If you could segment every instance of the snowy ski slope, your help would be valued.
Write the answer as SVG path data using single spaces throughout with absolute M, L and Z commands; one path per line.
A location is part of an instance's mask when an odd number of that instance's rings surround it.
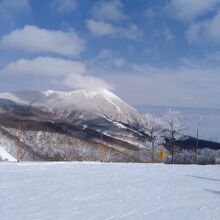
M 171 220 L 220 220 L 220 166 L 216 165 L 211 166 L 181 165 L 145 164 L 121 164 L 85 163 L 74 162 L 66 163 L 63 162 L 59 163 L 0 163 L 0 220 L 75 220 L 87 219 L 89 220 L 126 219 Z

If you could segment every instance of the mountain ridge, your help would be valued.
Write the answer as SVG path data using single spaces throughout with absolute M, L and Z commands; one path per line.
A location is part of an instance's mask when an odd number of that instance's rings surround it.
M 141 118 L 141 114 L 108 90 L 89 91 L 85 90 L 76 90 L 69 92 L 64 92 L 48 90 L 44 92 L 30 91 L 22 91 L 10 93 L 0 93 L 0 121 L 1 135 L 5 138 L 4 133 L 11 133 L 7 137 L 9 143 L 13 142 L 13 147 L 12 144 L 3 148 L 12 154 L 16 158 L 16 128 L 19 123 L 22 129 L 23 159 L 27 159 L 36 158 L 41 159 L 46 157 L 50 160 L 70 160 L 74 158 L 74 160 L 99 160 L 100 143 L 105 147 L 106 153 L 104 161 L 146 161 L 147 155 L 143 145 L 145 138 L 142 133 L 129 128 L 129 125 L 137 121 Z M 35 137 L 34 134 L 41 137 L 39 143 Z M 44 153 L 40 156 L 38 152 L 43 149 Z M 50 141 L 44 139 L 49 138 L 55 139 Z M 60 148 L 60 144 L 68 147 Z M 25 149 L 29 149 L 29 153 L 25 152 Z M 77 146 L 72 145 L 77 142 Z M 29 139 L 33 139 L 32 143 Z M 59 156 L 54 152 L 58 152 Z M 79 157 L 75 157 L 76 153 Z

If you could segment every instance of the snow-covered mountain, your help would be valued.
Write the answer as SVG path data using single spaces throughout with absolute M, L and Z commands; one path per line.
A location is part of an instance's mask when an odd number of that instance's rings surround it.
M 1 101 L 6 100 L 12 103 L 7 104 L 17 104 L 22 106 L 26 106 L 39 108 L 43 111 L 56 114 L 56 116 L 62 118 L 62 119 L 67 118 L 72 121 L 76 120 L 75 116 L 75 112 L 78 120 L 85 121 L 95 119 L 99 117 L 107 118 L 127 123 L 129 122 L 132 123 L 140 117 L 139 113 L 133 108 L 127 104 L 111 92 L 107 90 L 103 89 L 103 90 L 92 91 L 86 90 L 77 90 L 69 92 L 65 92 L 55 91 L 49 90 L 44 92 L 28 91 L 22 91 L 10 93 L 0 93 L 0 97 Z M 0 111 L 5 111 L 1 107 Z
M 137 161 L 141 162 L 148 161 L 147 136 L 133 127 L 132 126 L 140 120 L 141 116 L 136 110 L 127 104 L 111 92 L 107 90 L 87 91 L 89 90 L 77 90 L 69 92 L 62 92 L 49 90 L 44 92 L 28 91 L 23 91 L 8 93 L 0 93 L 0 151 L 4 157 L 3 159 L 9 155 L 7 159 L 16 158 L 17 126 L 21 123 L 21 156 L 23 160 L 99 160 L 101 156 L 105 161 Z M 100 142 L 103 146 L 100 153 Z
M 21 127 L 21 160 L 32 161 L 40 160 L 43 161 L 59 161 L 86 160 L 95 161 L 102 160 L 108 162 L 150 162 L 152 157 L 152 149 L 149 135 L 141 130 L 139 125 L 142 115 L 111 92 L 107 90 L 87 91 L 89 90 L 77 90 L 70 92 L 49 91 L 44 92 L 28 91 L 23 91 L 8 93 L 0 93 L 0 160 L 5 160 L 16 161 L 17 157 L 17 130 L 19 123 Z M 175 142 L 181 149 L 175 155 L 176 160 L 182 162 L 186 161 L 185 154 L 190 164 L 193 161 L 192 150 L 196 144 L 196 139 L 190 137 L 182 142 Z M 220 144 L 216 143 L 199 140 L 199 147 L 205 149 L 200 152 L 202 159 L 206 154 L 205 158 L 208 163 L 213 163 L 215 157 L 219 155 Z M 167 147 L 167 155 L 169 156 L 171 148 Z M 160 160 L 160 157 L 156 158 L 156 162 Z

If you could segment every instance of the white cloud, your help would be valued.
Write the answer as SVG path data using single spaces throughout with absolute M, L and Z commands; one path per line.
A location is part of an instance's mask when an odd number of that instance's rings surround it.
M 188 25 L 186 33 L 186 37 L 189 43 L 195 43 L 202 46 L 207 46 L 206 42 L 213 44 L 220 44 L 220 31 L 219 27 L 220 23 L 220 0 L 168 0 L 166 5 L 165 10 L 170 16 L 174 18 L 188 23 Z M 215 13 L 214 17 L 210 16 Z
M 129 24 L 127 25 L 129 26 L 123 27 L 122 26 L 117 28 L 116 29 L 120 37 L 121 36 L 123 38 L 125 38 L 133 40 L 139 39 L 143 34 L 141 30 L 139 29 L 137 25 L 131 23 Z
M 147 65 L 136 65 L 128 72 L 118 72 L 106 74 L 106 78 L 110 83 L 114 85 L 115 92 L 126 101 L 134 105 L 143 104 L 166 106 L 184 106 L 197 107 L 218 108 L 220 107 L 220 103 L 217 101 L 220 95 L 220 74 L 219 76 L 220 68 L 184 66 L 175 69 L 169 68 L 157 68 Z
M 76 33 L 72 32 L 66 32 L 44 29 L 42 29 L 35 26 L 26 25 L 23 29 L 17 29 L 2 37 L 0 42 L 0 46 L 6 48 L 18 49 L 29 52 L 46 52 L 70 56 L 78 56 L 84 50 L 85 46 L 84 40 L 81 39 Z
M 107 49 L 103 49 L 99 52 L 98 57 L 100 59 L 106 59 L 107 57 L 107 59 L 112 57 L 112 51 Z
M 92 76 L 88 75 L 69 75 L 64 79 L 63 83 L 71 88 L 75 88 L 79 89 L 81 88 L 94 90 L 106 88 L 104 89 L 112 89 L 112 86 L 111 86 L 105 81 L 97 77 Z
M 138 28 L 138 26 L 131 22 L 127 23 L 117 24 L 120 22 L 126 20 L 126 21 L 130 18 L 125 14 L 123 13 L 122 8 L 123 10 L 123 5 L 120 0 L 108 0 L 106 1 L 99 1 L 93 5 L 92 10 L 91 8 L 92 19 L 88 19 L 86 22 L 86 25 L 89 31 L 93 34 L 99 37 L 108 36 L 110 36 L 122 38 L 126 39 L 135 40 L 139 38 L 143 35 L 142 31 Z
M 204 42 L 208 42 L 212 44 L 220 44 L 220 9 L 217 14 L 211 19 L 206 20 L 201 22 L 198 22 L 191 24 L 186 33 L 187 38 L 190 43 L 197 43 L 201 44 Z
M 122 57 L 118 54 L 118 51 L 114 51 L 106 49 L 102 49 L 97 55 L 85 61 L 87 65 L 88 68 L 95 73 L 96 73 L 96 70 L 98 70 L 97 72 L 101 75 L 103 75 L 108 74 L 109 70 L 110 70 L 113 72 L 117 69 L 122 69 L 122 67 L 125 67 L 126 63 L 126 59 Z M 99 73 L 102 72 L 102 74 Z
M 75 74 L 81 74 L 85 73 L 86 69 L 84 65 L 80 62 L 62 59 L 58 58 L 46 57 L 38 57 L 31 60 L 23 59 L 19 59 L 18 61 L 8 64 L 2 72 L 6 74 L 17 74 L 24 75 L 22 74 L 35 75 L 42 75 L 61 76 L 71 74 L 72 72 Z
M 93 6 L 92 9 L 92 13 L 93 17 L 99 20 L 114 21 L 118 22 L 127 18 L 127 16 L 122 12 L 123 6 L 120 0 L 112 0 L 108 1 L 100 1 Z
M 218 3 L 220 3 L 220 0 L 169 0 L 166 6 L 165 10 L 173 17 L 183 21 L 188 20 L 192 20 L 199 16 L 203 15 L 212 10 L 215 10 Z
M 49 76 L 51 82 L 58 80 L 60 85 L 62 84 L 71 88 L 84 88 L 88 89 L 111 88 L 111 87 L 108 83 L 101 79 L 90 75 L 87 72 L 86 66 L 82 63 L 77 61 L 68 60 L 59 58 L 45 57 L 38 57 L 31 60 L 21 59 L 13 63 L 8 64 L 4 69 L 0 71 L 0 75 L 23 75 L 40 76 L 44 77 Z
M 91 33 L 95 35 L 100 37 L 104 36 L 108 36 L 108 35 L 112 36 L 117 37 L 128 39 L 135 40 L 141 37 L 142 36 L 142 32 L 139 29 L 135 24 L 129 24 L 126 26 L 121 26 L 113 25 L 110 23 L 105 22 L 101 21 L 97 21 L 90 19 L 91 20 L 87 20 L 86 23 L 87 27 Z
M 77 4 L 76 0 L 53 0 L 51 4 L 51 10 L 53 10 L 59 13 L 69 13 L 74 11 L 78 8 L 78 4 Z
M 30 12 L 31 6 L 30 8 L 29 0 L 1 0 L 0 3 L 0 17 L 4 19 L 10 19 L 15 15 L 21 14 L 22 13 L 26 14 Z
M 88 28 L 90 32 L 98 36 L 112 35 L 115 34 L 115 29 L 112 24 L 100 21 L 96 21 L 91 19 L 86 21 L 87 28 Z

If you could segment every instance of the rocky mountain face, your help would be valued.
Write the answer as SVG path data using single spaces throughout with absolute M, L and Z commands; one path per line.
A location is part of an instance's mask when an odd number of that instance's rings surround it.
M 140 120 L 141 115 L 134 109 L 108 90 L 90 91 L 80 90 L 69 92 L 47 91 L 46 92 L 26 91 L 0 94 L 0 158 L 5 159 L 16 160 L 17 154 L 17 130 L 19 123 L 21 127 L 21 160 L 25 160 L 30 161 L 34 160 L 47 161 L 64 161 L 79 160 L 123 162 L 146 162 L 150 161 L 150 152 L 148 140 L 149 137 L 132 126 Z

